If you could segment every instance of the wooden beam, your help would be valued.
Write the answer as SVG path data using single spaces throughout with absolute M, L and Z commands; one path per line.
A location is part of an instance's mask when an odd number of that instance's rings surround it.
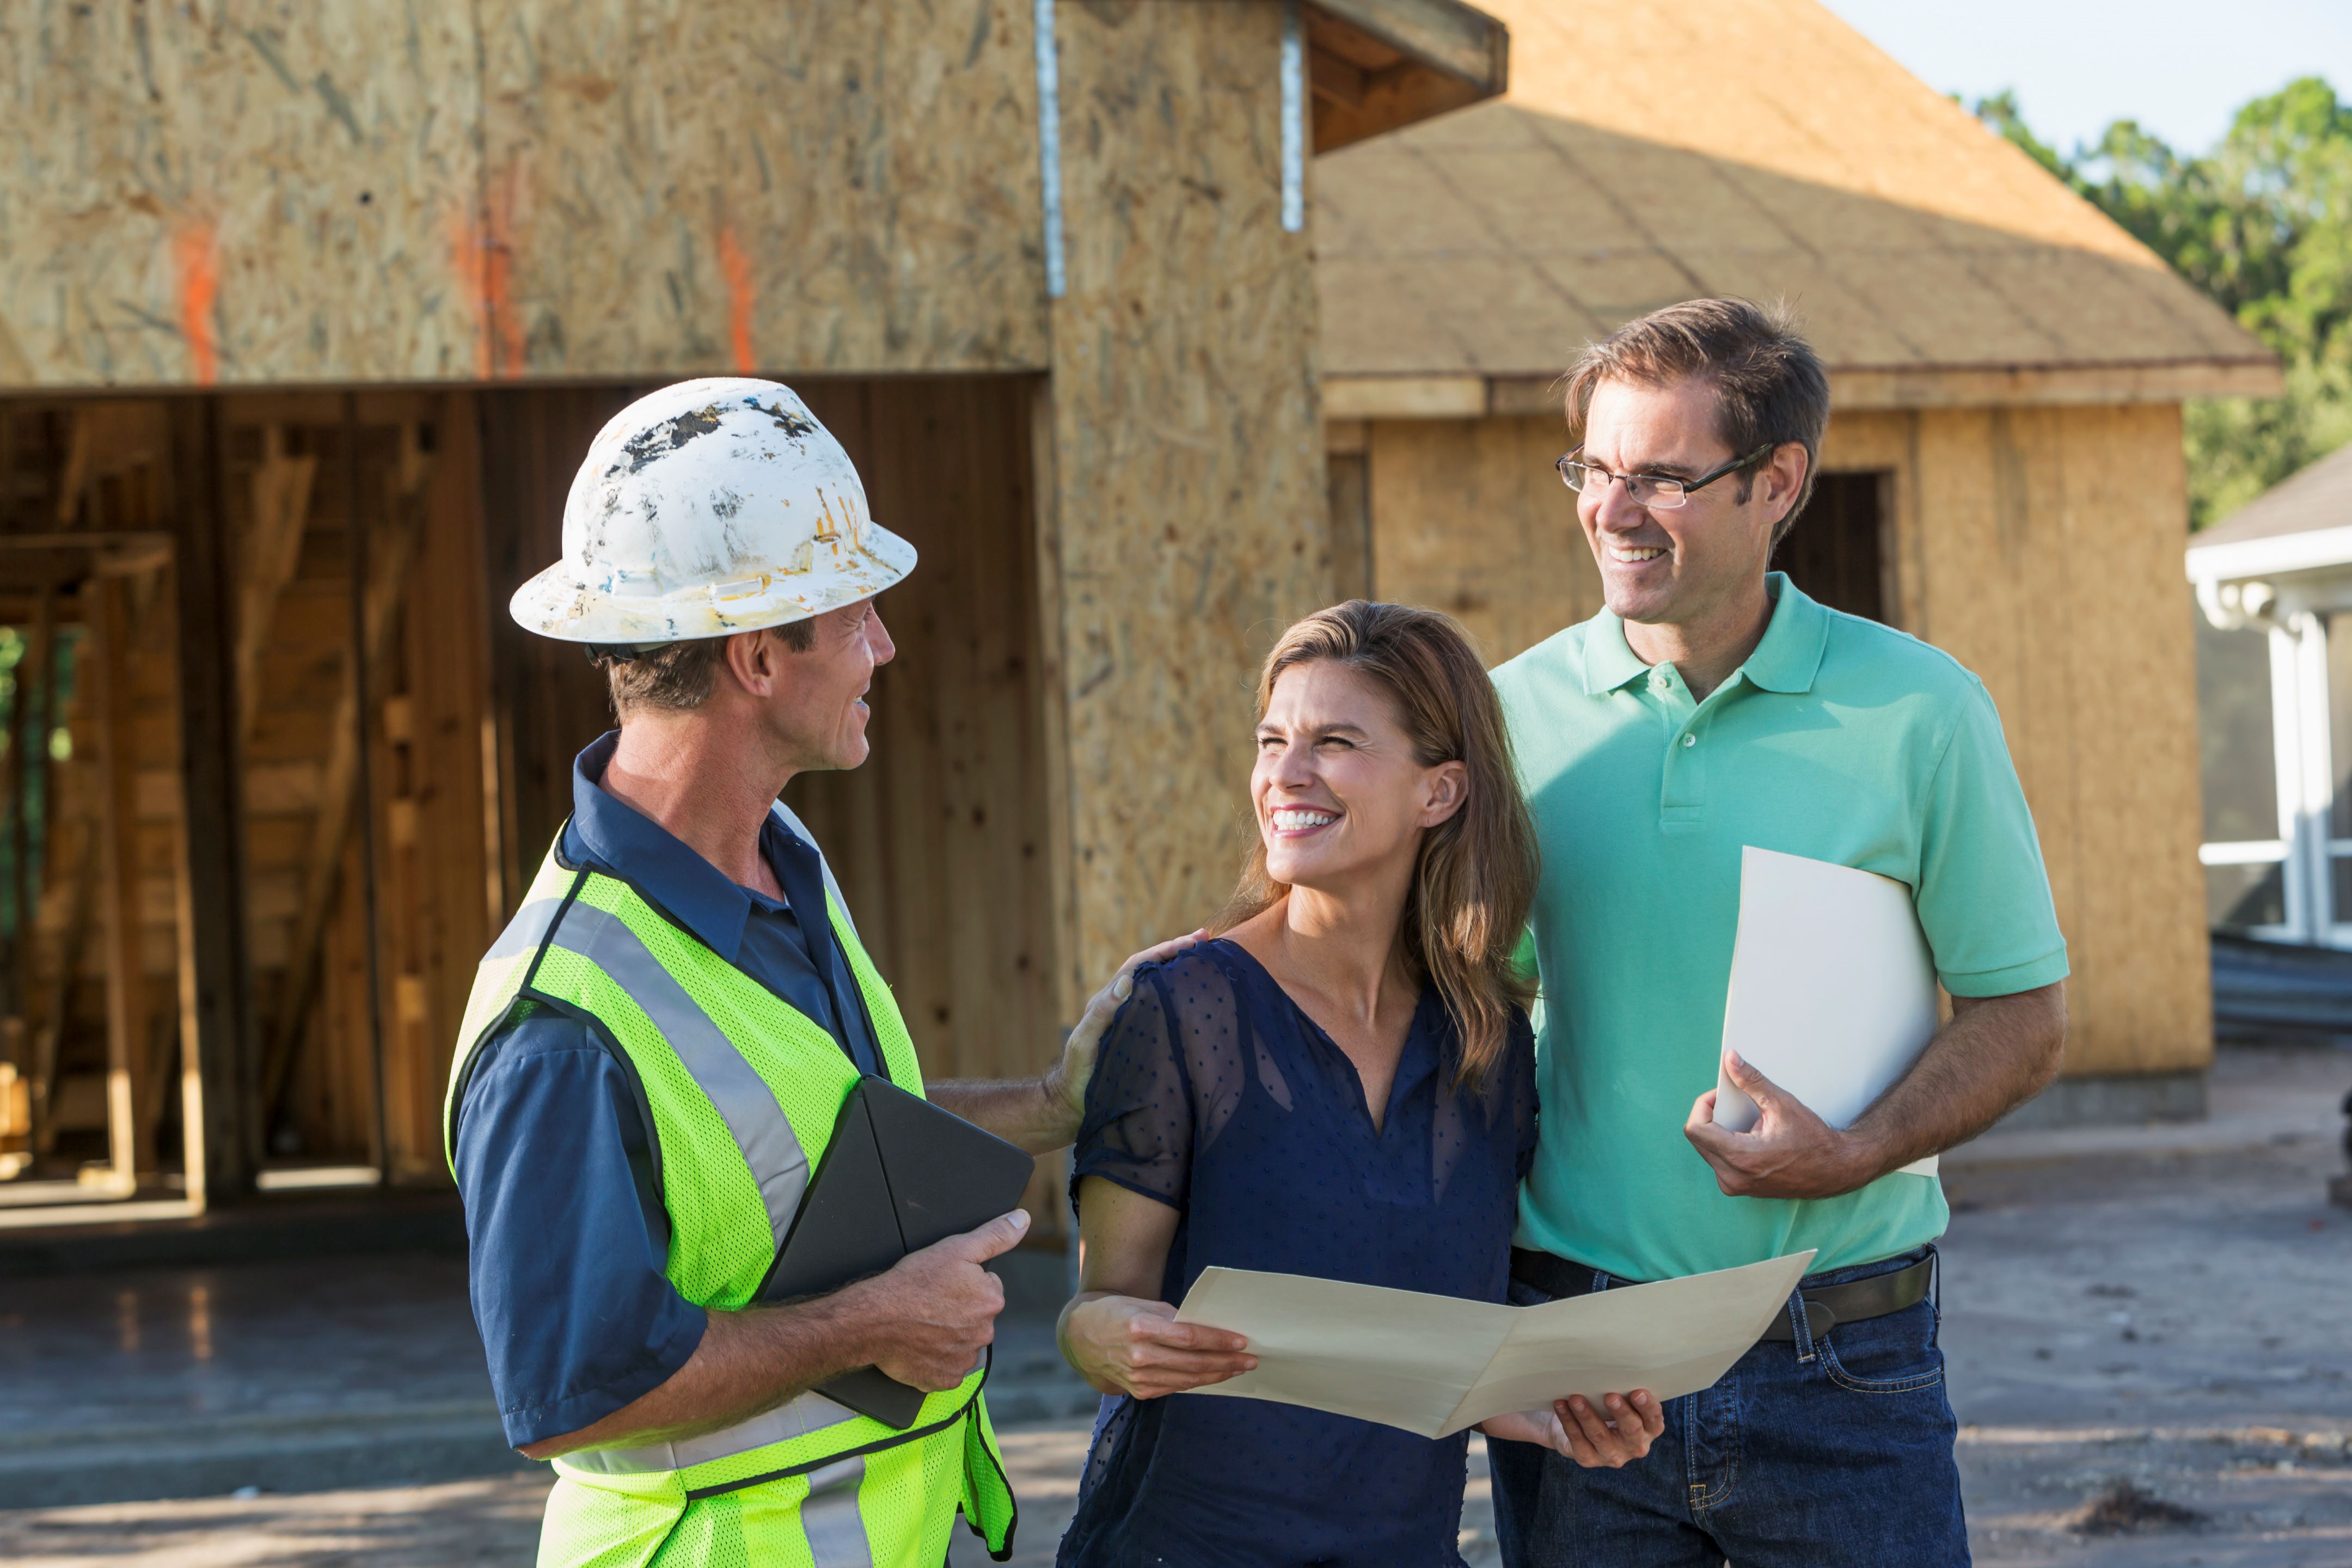
M 1309 74 L 1311 88 L 1317 96 L 1352 107 L 1360 106 L 1368 89 L 1368 71 L 1326 49 L 1315 48 L 1310 51 Z
M 118 579 L 99 579 L 87 591 L 86 671 L 92 683 L 89 709 L 99 738 L 101 797 L 93 815 L 106 986 L 108 1055 L 108 1121 L 110 1159 L 117 1185 L 131 1189 L 155 1167 L 150 1104 L 156 1097 L 151 1078 L 142 942 L 140 873 L 135 856 L 136 786 L 133 649 L 128 584 Z
M 1832 367 L 1829 373 L 1833 411 L 2177 403 L 2196 398 L 2277 395 L 2281 384 L 2274 361 L 2165 362 L 2086 365 Z M 1330 420 L 1560 416 L 1562 387 L 1560 375 L 1432 372 L 1423 374 L 1328 375 L 1322 382 L 1324 414 Z
M 1323 413 L 1326 419 L 1407 418 L 1480 418 L 1489 414 L 1487 379 L 1475 374 L 1327 377 L 1323 383 Z
M 21 1013 L 31 988 L 38 889 L 31 867 L 34 830 L 31 819 L 36 780 L 45 782 L 47 729 L 54 724 L 52 668 L 56 641 L 57 606 L 55 590 L 45 589 L 38 601 L 36 619 L 16 668 L 9 719 L 7 842 L 10 857 L 10 891 L 16 924 L 9 954 L 9 1010 Z M 44 816 L 54 816 L 54 800 L 45 789 L 39 792 Z
M 1413 62 L 1450 75 L 1478 89 L 1479 96 L 1496 96 L 1507 88 L 1508 35 L 1501 21 L 1458 0 L 1312 0 L 1310 10 L 1344 24 L 1391 47 Z
M 1830 374 L 1832 410 L 2052 405 L 2118 405 L 2219 397 L 2276 397 L 2284 384 L 2276 360 L 2151 362 L 2101 364 L 1832 368 Z
M 51 976 L 46 1004 L 35 1022 L 31 1057 L 31 1107 L 34 1123 L 34 1149 L 45 1154 L 53 1151 L 57 1129 L 49 1112 L 54 1103 L 64 1025 L 71 1004 L 73 988 L 80 971 L 101 869 L 94 844 L 86 842 L 71 887 L 71 898 L 60 934 L 58 964 Z
M 1508 36 L 1499 22 L 1454 0 L 1315 0 L 1306 10 L 1313 107 L 1314 151 L 1323 153 L 1500 95 L 1507 86 Z
M 247 536 L 239 591 L 236 667 L 241 737 L 250 740 L 261 700 L 260 663 L 273 628 L 279 598 L 299 563 L 317 460 L 314 455 L 288 456 L 285 451 L 285 426 L 274 423 L 264 427 L 264 458 L 252 476 L 252 525 Z
M 71 405 L 68 454 L 58 487 L 55 515 L 57 528 L 71 530 L 80 513 L 85 491 L 98 479 L 120 475 L 140 465 L 159 462 L 171 447 L 163 405 L 156 399 L 96 402 Z
M 253 1191 L 258 1152 L 254 1113 L 258 1085 L 252 1039 L 250 986 L 246 957 L 244 812 L 229 544 L 224 507 L 218 403 L 209 396 L 169 404 L 175 551 L 181 805 L 176 863 L 184 1121 L 187 1152 L 187 1197 L 195 1205 L 235 1201 Z

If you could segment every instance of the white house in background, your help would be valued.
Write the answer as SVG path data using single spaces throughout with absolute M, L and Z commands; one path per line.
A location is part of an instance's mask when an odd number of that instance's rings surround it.
M 2270 940 L 2352 949 L 2352 445 L 2294 475 L 2216 526 L 2194 535 L 2185 561 L 2200 609 L 2199 677 L 2205 796 L 2204 863 L 2212 925 Z

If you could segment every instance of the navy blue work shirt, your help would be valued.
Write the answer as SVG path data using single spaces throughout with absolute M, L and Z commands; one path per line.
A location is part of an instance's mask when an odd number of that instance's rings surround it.
M 1533 1159 L 1537 1125 L 1533 1038 L 1524 1015 L 1513 1016 L 1506 1051 L 1475 1089 L 1454 1087 L 1461 1050 L 1450 1014 L 1433 987 L 1424 987 L 1377 1129 L 1353 1063 L 1242 947 L 1220 939 L 1143 971 L 1101 1046 L 1073 1162 L 1073 1184 L 1096 1174 L 1178 1210 L 1160 1291 L 1175 1303 L 1210 1265 L 1311 1276 L 1498 1302 L 1505 1300 L 1518 1183 Z M 1059 1560 L 1064 1568 L 1120 1568 L 1147 1563 L 1349 1564 L 1422 1568 L 1455 1564 L 1468 1435 L 1432 1441 L 1391 1426 L 1268 1401 L 1177 1394 L 1147 1401 L 1106 1399 Z
M 469 1236 L 471 1297 L 507 1437 L 517 1447 L 584 1428 L 666 1382 L 688 1361 L 705 1329 L 705 1311 L 683 1300 L 666 1275 L 668 1220 L 654 1184 L 651 1143 L 636 1089 L 617 1049 L 582 1021 L 543 1009 L 520 1013 L 486 1040 L 461 1101 L 455 1164 Z M 827 917 L 820 856 L 772 815 L 761 829 L 761 850 L 787 897 L 782 903 L 734 882 L 672 834 L 600 787 L 618 739 L 613 731 L 592 744 L 575 760 L 572 814 L 560 838 L 562 860 L 622 878 L 697 938 L 839 1041 L 863 1073 L 879 1070 L 875 1034 Z

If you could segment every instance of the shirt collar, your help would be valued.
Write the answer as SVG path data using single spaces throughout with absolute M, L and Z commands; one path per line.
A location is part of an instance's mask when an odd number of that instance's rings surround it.
M 605 791 L 600 782 L 617 745 L 617 730 L 600 738 L 577 755 L 573 772 L 573 827 L 584 847 L 610 872 L 628 881 L 729 963 L 736 963 L 754 896 L 661 826 Z
M 1765 583 L 1776 605 L 1764 636 L 1738 672 L 1759 689 L 1783 693 L 1810 691 L 1824 651 L 1829 627 L 1829 613 L 1791 584 L 1784 573 L 1769 573 Z M 1583 649 L 1583 689 L 1590 696 L 1610 693 L 1646 675 L 1650 668 L 1629 647 L 1622 618 L 1604 607 L 1593 619 Z
M 1830 626 L 1830 614 L 1792 584 L 1783 573 L 1770 573 L 1767 578 L 1768 588 L 1777 604 L 1764 637 L 1740 668 L 1748 682 L 1765 690 L 1790 694 L 1810 691 L 1823 655 Z

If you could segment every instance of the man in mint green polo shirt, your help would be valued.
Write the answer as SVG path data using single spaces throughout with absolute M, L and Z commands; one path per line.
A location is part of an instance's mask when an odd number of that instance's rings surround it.
M 1963 1564 L 1969 1561 L 1929 1282 L 1948 1211 L 1937 1180 L 1903 1168 L 1973 1136 L 2047 1082 L 2063 1046 L 2064 955 L 2035 834 L 1991 701 L 1979 680 L 1947 655 L 1885 626 L 1823 608 L 1768 567 L 1771 550 L 1809 494 L 1829 398 L 1819 360 L 1782 316 L 1738 300 L 1697 300 L 1652 313 L 1587 350 L 1568 382 L 1570 451 L 1560 465 L 1600 569 L 1607 608 L 1496 671 L 1544 858 L 1531 934 L 1544 996 L 1539 1033 L 1540 1145 L 1522 1194 L 1512 1298 L 1521 1304 L 1818 1250 L 1787 1316 L 1710 1391 L 1674 1402 L 1651 1456 L 1622 1469 L 1584 1470 L 1531 1445 L 1497 1445 L 1492 1458 L 1500 1541 L 1510 1568 L 1591 1563 L 1788 1565 Z M 1861 868 L 1907 886 L 1954 1012 L 1917 1065 L 1849 1129 L 1833 1130 L 1720 1047 L 1745 846 Z M 1712 1125 L 1718 1059 L 1762 1110 L 1749 1133 Z

